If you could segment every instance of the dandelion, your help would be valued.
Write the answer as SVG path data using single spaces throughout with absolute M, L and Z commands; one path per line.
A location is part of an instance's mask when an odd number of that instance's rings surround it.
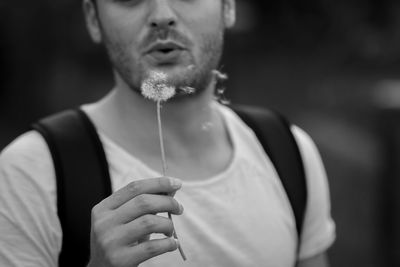
M 173 97 L 176 93 L 176 88 L 172 86 L 168 85 L 168 78 L 166 74 L 162 72 L 152 71 L 147 79 L 143 81 L 141 88 L 142 95 L 147 98 L 156 102 L 157 104 L 157 117 L 159 136 L 160 148 L 161 152 L 162 164 L 162 173 L 164 177 L 166 176 L 167 166 L 164 145 L 162 128 L 161 111 L 161 103 L 166 101 Z M 183 260 L 185 261 L 186 257 L 184 252 L 180 244 L 179 244 L 178 248 Z M 173 232 L 174 239 L 178 240 L 178 238 L 175 228 Z M 171 213 L 168 213 L 168 217 L 172 222 L 172 217 Z
M 228 79 L 228 78 L 227 74 L 223 73 L 218 70 L 212 70 L 212 74 L 218 79 L 216 80 L 224 81 Z
M 179 91 L 185 94 L 191 94 L 195 93 L 196 89 L 195 91 L 195 88 L 187 86 L 179 88 Z
M 143 81 L 141 88 L 142 94 L 145 97 L 156 102 L 164 102 L 168 100 L 174 96 L 176 92 L 175 87 L 168 85 L 168 78 L 166 74 L 162 72 L 152 71 L 147 79 Z
M 218 102 L 224 105 L 229 105 L 230 103 L 230 102 L 225 96 L 225 87 L 224 87 L 220 85 L 228 79 L 228 78 L 227 74 L 223 73 L 218 70 L 213 70 L 212 73 L 213 74 L 216 85 L 217 90 L 216 91 L 216 95 L 215 97 Z

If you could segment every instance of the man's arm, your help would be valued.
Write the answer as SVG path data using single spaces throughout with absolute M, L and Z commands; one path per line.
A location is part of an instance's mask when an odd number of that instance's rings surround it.
M 334 241 L 336 236 L 335 231 L 335 224 L 331 217 L 330 210 L 330 204 L 329 187 L 325 169 L 323 165 L 321 157 L 316 146 L 310 137 L 304 131 L 297 127 L 293 127 L 292 129 L 300 150 L 304 164 L 307 179 L 308 201 L 301 238 L 299 254 L 300 260 L 298 260 L 297 267 L 325 267 L 329 266 L 326 254 L 327 249 L 331 246 Z
M 0 266 L 29 266 L 48 267 L 57 265 L 58 253 L 61 246 L 61 230 L 57 216 L 54 171 L 50 154 L 44 141 L 38 133 L 32 131 L 24 134 L 15 140 L 0 153 Z
M 317 255 L 307 259 L 301 260 L 297 263 L 297 267 L 329 267 L 329 266 L 326 253 L 321 253 Z

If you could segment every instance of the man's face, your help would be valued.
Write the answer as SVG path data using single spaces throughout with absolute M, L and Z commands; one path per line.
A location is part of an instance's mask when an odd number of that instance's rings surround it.
M 217 67 L 222 51 L 224 28 L 233 24 L 234 18 L 230 22 L 227 16 L 234 14 L 234 0 L 173 0 L 98 0 L 96 9 L 86 3 L 86 13 L 89 23 L 89 29 L 95 41 L 104 43 L 107 49 L 111 61 L 115 70 L 128 86 L 134 90 L 139 91 L 143 80 L 147 78 L 151 71 L 163 71 L 168 77 L 169 83 L 177 88 L 189 86 L 195 88 L 197 92 L 205 90 L 212 77 L 211 71 Z M 95 23 L 90 24 L 90 19 L 95 19 Z M 90 14 L 96 14 L 90 18 Z

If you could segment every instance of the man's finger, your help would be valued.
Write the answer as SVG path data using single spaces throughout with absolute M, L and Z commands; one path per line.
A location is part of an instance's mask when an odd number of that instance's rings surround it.
M 139 244 L 131 248 L 131 251 L 129 251 L 129 255 L 130 255 L 132 259 L 135 259 L 134 264 L 139 264 L 149 259 L 165 253 L 173 251 L 177 249 L 179 245 L 179 242 L 173 238 L 166 238 L 160 239 L 150 240 Z
M 143 194 L 128 201 L 113 212 L 118 219 L 117 222 L 124 224 L 136 219 L 143 215 L 150 214 L 164 213 L 167 212 L 178 215 L 182 214 L 183 210 L 183 206 L 175 199 L 173 197 L 151 194 Z
M 138 244 L 145 242 L 150 240 L 150 235 L 147 235 L 143 237 L 138 240 Z
M 119 243 L 123 245 L 127 245 L 138 242 L 138 243 L 142 243 L 150 240 L 150 234 L 163 234 L 166 236 L 171 237 L 174 230 L 174 226 L 172 221 L 168 218 L 162 216 L 156 215 L 144 215 L 136 220 L 122 226 L 121 225 L 121 230 L 117 235 L 117 239 L 122 243 Z
M 182 183 L 179 179 L 168 177 L 162 177 L 158 178 L 151 178 L 132 182 L 126 186 L 120 189 L 107 198 L 102 201 L 106 208 L 111 209 L 115 209 L 119 207 L 128 201 L 139 195 L 144 194 L 166 193 L 169 194 L 181 188 Z

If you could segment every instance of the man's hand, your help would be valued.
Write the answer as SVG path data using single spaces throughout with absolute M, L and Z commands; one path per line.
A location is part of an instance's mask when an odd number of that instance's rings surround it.
M 182 206 L 172 197 L 177 190 L 181 188 L 181 181 L 171 178 L 155 178 L 143 180 L 133 182 L 121 189 L 102 201 L 92 209 L 91 242 L 91 258 L 88 266 L 105 267 L 134 267 L 147 260 L 158 255 L 178 249 L 178 242 L 171 237 L 174 229 L 172 221 L 165 217 L 154 215 L 161 212 L 168 212 L 179 215 L 183 212 Z M 153 233 L 160 233 L 165 234 L 168 238 L 153 240 L 149 240 L 148 236 Z

